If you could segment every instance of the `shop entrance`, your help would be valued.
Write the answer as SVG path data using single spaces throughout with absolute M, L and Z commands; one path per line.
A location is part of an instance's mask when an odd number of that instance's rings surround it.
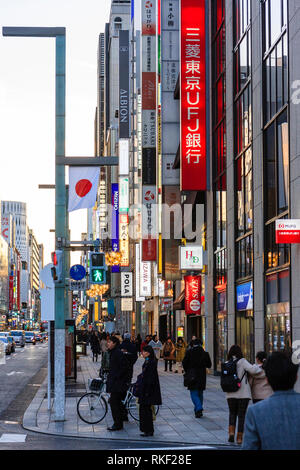
M 168 335 L 167 334 L 168 327 L 167 326 L 167 320 L 168 316 L 167 313 L 165 314 L 160 315 L 159 320 L 159 338 L 162 343 L 164 343 L 166 340 Z
M 244 356 L 249 362 L 254 363 L 255 359 L 254 342 L 254 325 L 253 310 L 247 310 L 243 311 L 238 311 L 236 317 L 236 342 L 241 348 Z
M 286 303 L 282 303 L 267 305 L 266 328 L 266 350 L 269 354 L 274 351 L 291 351 L 291 332 L 290 323 L 289 304 L 287 301 Z

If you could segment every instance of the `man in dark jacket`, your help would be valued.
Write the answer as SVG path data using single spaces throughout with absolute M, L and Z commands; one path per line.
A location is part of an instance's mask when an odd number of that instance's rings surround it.
M 210 368 L 212 365 L 209 353 L 202 348 L 202 342 L 198 339 L 196 339 L 191 342 L 191 347 L 187 350 L 184 358 L 182 362 L 183 368 L 185 372 L 185 381 L 186 385 L 190 391 L 191 398 L 194 405 L 195 417 L 199 418 L 203 416 L 203 392 L 206 387 L 206 368 Z
M 130 333 L 126 332 L 124 335 L 124 339 L 120 346 L 121 351 L 124 353 L 129 365 L 129 375 L 128 379 L 131 384 L 131 382 L 133 374 L 133 369 L 134 365 L 137 360 L 138 357 L 136 348 L 135 344 L 131 342 L 131 337 Z
M 123 429 L 123 421 L 126 420 L 126 411 L 122 401 L 125 397 L 130 384 L 128 380 L 129 374 L 129 364 L 120 348 L 120 343 L 118 338 L 114 336 L 108 340 L 107 345 L 110 354 L 109 365 L 109 371 L 107 381 L 107 392 L 110 393 L 110 399 L 109 401 L 114 422 L 113 426 L 107 429 L 111 431 L 115 431 Z

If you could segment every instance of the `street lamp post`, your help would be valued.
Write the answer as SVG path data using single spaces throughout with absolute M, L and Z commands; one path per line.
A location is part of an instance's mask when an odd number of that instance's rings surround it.
M 55 119 L 55 150 L 56 154 L 55 169 L 55 249 L 59 248 L 63 250 L 64 242 L 67 237 L 66 212 L 65 167 L 58 164 L 57 160 L 65 155 L 65 68 L 66 60 L 65 31 L 65 27 L 3 27 L 3 36 L 22 37 L 52 37 L 56 39 L 56 87 L 55 110 L 56 114 Z M 55 284 L 55 368 L 54 387 L 55 397 L 54 404 L 56 421 L 63 421 L 65 418 L 65 313 L 68 307 L 65 283 L 65 276 L 63 276 L 63 282 Z M 67 266 L 66 259 L 63 266 Z

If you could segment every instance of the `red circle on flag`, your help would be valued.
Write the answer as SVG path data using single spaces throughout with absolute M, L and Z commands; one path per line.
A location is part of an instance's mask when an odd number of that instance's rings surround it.
M 85 179 L 81 179 L 76 183 L 75 190 L 76 194 L 80 197 L 83 197 L 87 195 L 91 189 L 92 188 L 92 184 L 90 180 Z

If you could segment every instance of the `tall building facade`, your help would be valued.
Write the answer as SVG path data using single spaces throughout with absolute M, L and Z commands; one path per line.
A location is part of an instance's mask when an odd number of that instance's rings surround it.
M 248 0 L 189 0 L 149 1 L 140 0 L 139 5 L 139 22 L 130 9 L 130 2 L 112 2 L 111 15 L 104 34 L 104 155 L 120 155 L 119 148 L 120 114 L 119 31 L 129 29 L 131 37 L 131 64 L 129 174 L 128 196 L 118 187 L 119 211 L 127 196 L 130 204 L 144 202 L 142 209 L 133 210 L 138 235 L 129 248 L 128 272 L 133 271 L 133 305 L 131 318 L 117 306 L 120 329 L 134 326 L 134 333 L 157 333 L 162 337 L 183 335 L 188 341 L 194 333 L 201 338 L 214 359 L 213 369 L 218 373 L 231 345 L 240 344 L 247 358 L 253 362 L 257 350 L 273 351 L 292 348 L 293 341 L 298 339 L 300 324 L 300 299 L 297 286 L 299 275 L 299 244 L 278 242 L 276 228 L 288 221 L 300 218 L 299 195 L 299 139 L 297 129 L 299 118 L 299 91 L 297 49 L 299 38 L 300 11 L 296 0 L 264 0 L 259 2 Z M 106 168 L 99 194 L 106 192 L 106 204 L 112 201 L 112 184 L 119 184 L 120 160 L 118 169 Z M 111 291 L 112 297 L 120 295 L 120 273 L 112 273 Z M 164 204 L 171 209 L 171 232 L 165 237 L 165 221 Z M 203 263 L 196 265 L 198 249 L 203 255 Z M 191 288 L 196 301 L 190 303 Z

